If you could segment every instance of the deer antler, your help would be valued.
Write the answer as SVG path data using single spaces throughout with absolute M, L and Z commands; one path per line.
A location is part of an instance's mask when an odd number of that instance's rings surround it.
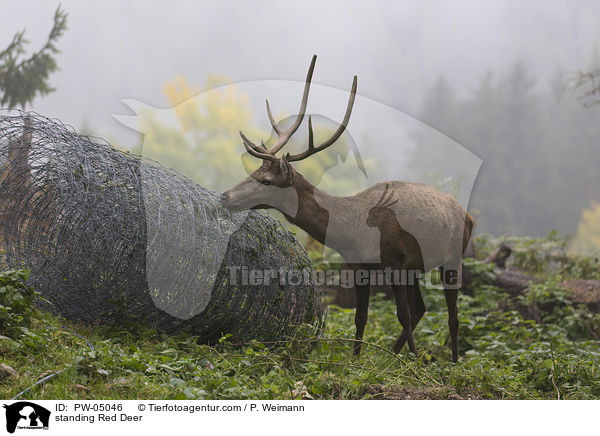
M 357 76 L 354 76 L 353 83 L 349 100 L 344 118 L 342 122 L 334 134 L 326 141 L 316 147 L 314 145 L 314 135 L 313 133 L 311 117 L 309 115 L 309 121 L 308 125 L 309 131 L 309 142 L 308 149 L 301 153 L 294 155 L 287 155 L 287 159 L 289 162 L 301 160 L 321 151 L 333 144 L 339 138 L 346 128 L 348 124 L 355 99 L 357 88 Z
M 249 153 L 256 157 L 263 159 L 271 160 L 274 155 L 285 146 L 293 134 L 294 134 L 301 124 L 306 111 L 307 104 L 311 81 L 317 57 L 318 56 L 314 55 L 311 62 L 306 79 L 304 91 L 298 116 L 292 125 L 286 130 L 281 129 L 277 124 L 272 114 L 268 100 L 266 102 L 267 113 L 272 126 L 279 138 L 274 146 L 268 149 L 265 148 L 263 143 L 261 147 L 254 144 L 240 132 L 242 138 L 245 146 Z M 265 157 L 269 155 L 272 157 Z
M 266 104 L 268 116 L 274 131 L 278 134 L 279 138 L 275 145 L 269 149 L 268 148 L 269 153 L 274 154 L 283 148 L 287 143 L 292 135 L 294 134 L 301 124 L 306 111 L 307 104 L 311 81 L 317 57 L 318 56 L 314 55 L 313 56 L 306 78 L 304 91 L 298 116 L 292 125 L 287 130 L 283 130 L 278 127 L 271 112 L 268 100 L 266 100 Z
M 275 161 L 276 157 L 267 150 L 264 145 L 264 142 L 261 141 L 261 147 L 254 144 L 240 131 L 239 133 L 243 141 L 245 147 L 249 154 L 258 158 L 265 160 Z
M 298 116 L 294 122 L 288 129 L 284 130 L 279 127 L 272 114 L 268 100 L 266 100 L 267 113 L 271 124 L 278 137 L 276 144 L 268 150 L 262 141 L 260 146 L 251 142 L 241 131 L 239 132 L 245 147 L 249 154 L 264 160 L 274 161 L 276 153 L 282 149 L 288 142 L 291 137 L 297 130 L 301 124 L 306 111 L 307 104 L 311 81 L 317 56 L 314 54 L 306 78 L 304 91 Z M 350 117 L 355 99 L 357 87 L 357 76 L 354 77 L 351 93 L 345 115 L 341 124 L 333 135 L 326 141 L 315 148 L 311 117 L 309 115 L 309 145 L 307 150 L 301 153 L 294 155 L 287 154 L 287 159 L 289 162 L 301 160 L 330 146 L 339 138 L 346 128 Z

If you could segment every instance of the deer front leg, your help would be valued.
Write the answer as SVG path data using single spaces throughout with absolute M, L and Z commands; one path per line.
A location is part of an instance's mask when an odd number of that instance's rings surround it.
M 398 285 L 394 285 L 393 289 L 397 307 L 397 316 L 403 328 L 403 330 L 397 341 L 397 345 L 404 333 L 409 346 L 409 350 L 416 355 L 417 353 L 412 330 L 413 321 L 411 319 L 411 313 L 408 298 L 408 291 L 407 286 Z M 393 351 L 399 352 L 399 349 L 396 350 L 396 343 Z
M 370 285 L 356 286 L 356 287 L 356 301 L 355 324 L 356 328 L 355 339 L 357 342 L 354 343 L 354 355 L 359 355 L 361 350 L 361 341 L 363 337 L 364 331 L 368 316 L 368 311 L 370 292 Z
M 411 319 L 411 328 L 413 332 L 426 310 L 426 307 L 424 302 L 422 296 L 419 284 L 417 284 L 408 286 L 408 300 Z M 408 338 L 408 333 L 404 328 L 398 337 L 392 349 L 396 353 L 400 352 Z

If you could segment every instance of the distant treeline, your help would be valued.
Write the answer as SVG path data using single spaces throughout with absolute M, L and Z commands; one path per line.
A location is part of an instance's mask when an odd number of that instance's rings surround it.
M 524 63 L 520 61 L 501 73 L 488 72 L 467 96 L 459 97 L 444 78 L 440 78 L 426 96 L 420 116 L 423 121 L 452 138 L 482 158 L 483 162 L 471 199 L 470 207 L 479 210 L 478 230 L 497 234 L 505 232 L 541 237 L 554 228 L 562 233 L 575 233 L 582 210 L 595 201 L 600 202 L 600 107 L 585 108 L 572 93 L 560 93 L 564 86 L 564 74 L 558 73 L 548 83 L 532 77 Z M 418 168 L 420 159 L 428 159 L 428 142 L 422 138 L 413 162 Z

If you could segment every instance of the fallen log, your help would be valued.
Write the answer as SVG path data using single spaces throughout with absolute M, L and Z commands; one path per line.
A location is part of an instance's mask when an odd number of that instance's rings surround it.
M 573 304 L 583 304 L 591 311 L 595 313 L 600 312 L 600 280 L 571 279 L 560 283 L 559 285 L 567 291 L 567 297 Z
M 535 304 L 528 306 L 516 302 L 515 298 L 525 294 L 532 283 L 543 283 L 541 279 L 510 267 L 506 263 L 512 253 L 512 249 L 503 244 L 490 253 L 484 262 L 495 264 L 494 272 L 495 278 L 491 284 L 505 292 L 514 300 L 504 307 L 518 310 L 525 318 L 540 320 L 540 308 Z M 592 312 L 596 313 L 600 312 L 600 280 L 571 279 L 562 282 L 557 285 L 566 291 L 566 298 L 573 304 L 583 304 Z M 473 276 L 468 265 L 463 265 L 463 292 L 472 295 L 477 290 L 473 288 Z

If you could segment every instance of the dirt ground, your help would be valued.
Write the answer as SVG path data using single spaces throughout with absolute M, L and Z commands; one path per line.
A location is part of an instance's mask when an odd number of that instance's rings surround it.
M 468 392 L 458 392 L 452 387 L 441 387 L 437 388 L 423 387 L 385 387 L 376 385 L 372 385 L 365 389 L 364 394 L 370 399 L 393 400 L 477 400 L 484 399 L 480 393 L 474 391 Z

